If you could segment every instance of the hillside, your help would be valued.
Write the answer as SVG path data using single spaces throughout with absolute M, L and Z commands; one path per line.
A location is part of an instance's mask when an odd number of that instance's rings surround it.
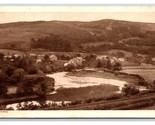
M 40 48 L 49 50 L 54 51 L 85 51 L 89 52 L 104 51 L 114 49 L 120 49 L 125 50 L 131 52 L 137 52 L 137 53 L 153 55 L 155 48 L 155 24 L 151 23 L 132 22 L 106 19 L 105 20 L 93 21 L 89 22 L 67 21 L 47 21 L 25 22 L 10 23 L 4 24 L 0 24 L 0 48 L 5 49 L 12 49 L 23 50 L 27 51 L 31 49 L 36 49 Z M 63 46 L 66 46 L 62 49 L 59 49 Z M 56 44 L 59 43 L 59 48 Z M 48 44 L 44 41 L 48 41 Z M 65 49 L 69 47 L 71 49 Z

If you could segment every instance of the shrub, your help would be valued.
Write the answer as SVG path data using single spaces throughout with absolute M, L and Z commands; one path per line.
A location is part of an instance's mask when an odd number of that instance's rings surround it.
M 148 83 L 147 82 L 143 80 L 139 80 L 138 85 L 141 86 L 148 86 Z
M 108 95 L 105 97 L 105 100 L 110 100 L 119 99 L 123 97 L 123 95 L 122 94 L 112 93 Z
M 6 110 L 6 106 L 4 105 L 0 105 L 0 110 Z
M 72 102 L 71 101 L 70 105 L 74 105 L 81 104 L 83 102 L 81 100 L 77 100 Z
M 92 98 L 85 100 L 85 103 L 90 103 L 95 100 L 95 98 Z
M 140 92 L 138 88 L 136 86 L 132 85 L 125 84 L 121 91 L 122 91 L 122 93 L 126 96 L 135 95 L 139 93 Z

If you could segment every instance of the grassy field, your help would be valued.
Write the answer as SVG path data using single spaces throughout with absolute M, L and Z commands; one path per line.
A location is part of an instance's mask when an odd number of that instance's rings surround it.
M 60 111 L 60 109 L 63 110 L 138 110 L 142 109 L 149 110 L 147 109 L 154 110 L 155 108 L 155 94 L 154 92 L 152 93 L 142 94 L 129 97 L 126 97 L 114 99 L 107 100 L 107 99 L 99 101 L 84 103 L 79 104 L 75 105 L 72 105 L 67 107 L 59 108 Z
M 113 79 L 122 81 L 126 81 L 127 83 L 138 84 L 139 80 L 136 76 L 131 76 L 123 74 L 119 75 L 115 75 L 114 73 L 106 72 L 105 72 L 101 70 L 102 71 L 96 71 L 98 72 L 94 71 L 87 71 L 83 70 L 81 71 L 75 72 L 77 71 L 68 73 L 68 75 L 71 75 L 79 77 L 95 77 L 100 78 Z
M 130 67 L 127 68 L 127 67 L 122 70 L 124 71 L 121 71 L 126 73 L 133 74 L 137 74 L 143 77 L 149 82 L 153 82 L 155 80 L 154 76 L 155 78 L 155 66 L 153 66 L 149 68 L 141 67 L 143 68 L 139 67 L 132 67 L 128 68 Z
M 98 98 L 103 97 L 118 91 L 120 89 L 116 86 L 114 86 L 107 84 L 103 85 L 89 86 L 88 87 L 72 88 L 62 88 L 58 89 L 56 94 L 51 95 L 47 97 L 48 100 L 57 101 L 69 101 L 84 100 L 91 98 Z
M 6 55 L 19 54 L 24 55 L 24 52 L 16 50 L 4 49 L 0 49 L 0 53 L 4 53 L 2 54 Z
M 84 87 L 72 88 L 63 88 L 63 87 L 58 89 L 56 94 L 50 95 L 48 96 L 48 100 L 61 101 L 71 101 L 82 100 L 86 100 L 90 98 L 99 98 L 104 97 L 110 94 L 116 94 L 119 90 L 120 89 L 119 86 L 115 86 L 112 82 L 110 85 L 110 83 L 108 84 L 103 84 L 91 86 Z M 139 81 L 139 80 L 136 76 L 122 75 L 115 75 L 114 73 L 99 71 L 91 71 L 81 70 L 83 71 L 78 71 L 70 72 L 66 75 L 71 76 L 77 77 L 77 79 L 81 79 L 81 77 L 87 78 L 85 77 L 98 78 L 105 78 L 102 80 L 107 79 L 111 79 L 115 80 L 124 81 L 130 84 L 131 83 L 137 85 Z M 64 81 L 65 83 L 65 80 Z M 102 81 L 101 82 L 102 84 Z

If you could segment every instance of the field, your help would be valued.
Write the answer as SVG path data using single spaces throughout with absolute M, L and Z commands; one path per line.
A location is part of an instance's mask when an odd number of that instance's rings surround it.
M 142 67 L 128 67 L 124 68 L 122 72 L 128 73 L 131 74 L 137 74 L 141 76 L 147 80 L 149 82 L 153 82 L 155 80 L 154 75 L 155 77 L 155 66 L 151 66 L 153 67 L 146 67 L 148 68 Z
M 112 79 L 126 82 L 127 83 L 136 84 L 134 85 L 138 84 L 139 80 L 136 76 L 131 76 L 124 74 L 120 74 L 118 75 L 114 73 L 109 72 L 105 72 L 105 71 L 99 69 L 99 71 L 87 71 L 83 70 L 79 72 L 72 72 L 68 73 L 68 75 L 80 77 L 91 77 L 102 78 L 109 79 L 113 80 Z
M 66 101 L 71 101 L 82 100 L 92 98 L 98 98 L 105 97 L 112 94 L 120 93 L 122 88 L 124 84 L 131 84 L 138 85 L 138 82 L 141 80 L 136 77 L 136 76 L 123 75 L 117 75 L 117 76 L 113 73 L 107 72 L 97 69 L 99 71 L 89 71 L 87 70 L 75 71 L 67 73 L 68 74 L 61 72 L 63 73 L 57 73 L 49 75 L 48 76 L 52 77 L 55 79 L 56 83 L 55 82 L 56 93 L 49 96 L 48 95 L 48 100 L 52 100 L 59 101 L 61 100 Z
M 91 98 L 99 98 L 107 96 L 113 93 L 118 91 L 120 89 L 116 86 L 106 84 L 104 85 L 98 85 L 85 87 L 75 88 L 62 88 L 58 89 L 56 94 L 51 95 L 47 96 L 48 101 L 49 100 L 56 101 L 70 101 L 85 100 Z
M 6 49 L 0 49 L 0 53 L 4 53 L 2 54 L 6 55 L 19 54 L 23 55 L 24 53 L 24 52 L 16 50 Z
M 119 98 L 115 99 L 117 98 L 111 99 L 106 99 L 99 101 L 95 101 L 93 100 L 86 103 L 82 104 L 73 105 L 68 107 L 59 108 L 60 111 L 60 109 L 63 110 L 135 110 L 146 109 L 144 110 L 148 109 L 153 110 L 155 108 L 154 104 L 155 106 L 155 98 L 154 93 L 155 95 L 154 91 L 153 93 L 148 93 L 143 95 L 143 94 L 130 97 Z
M 63 72 L 59 73 L 55 73 L 47 76 L 52 76 L 55 74 L 58 78 L 62 77 L 61 82 L 60 81 L 57 85 L 57 77 L 56 80 L 56 89 L 55 93 L 47 94 L 46 98 L 50 101 L 59 102 L 63 102 L 68 101 L 72 103 L 67 106 L 63 107 L 54 107 L 54 109 L 61 110 L 122 110 L 145 109 L 154 109 L 155 101 L 154 91 L 143 90 L 137 95 L 127 97 L 123 95 L 124 94 L 120 92 L 120 86 L 122 86 L 111 81 L 111 82 L 104 84 L 105 81 L 103 81 L 108 79 L 110 81 L 111 79 L 114 80 L 121 82 L 128 83 L 137 84 L 138 80 L 135 76 L 125 75 L 127 74 L 121 75 L 114 75 L 116 74 L 110 72 L 106 72 L 100 69 L 96 69 L 96 71 L 84 70 L 75 71 L 63 74 Z M 34 98 L 30 98 L 30 100 L 38 100 L 37 97 L 32 97 Z M 91 78 L 89 84 L 86 78 L 89 78 L 87 77 Z M 98 81 L 93 81 L 94 77 L 95 78 L 100 80 Z M 78 83 L 77 82 L 77 81 L 81 81 L 83 78 L 83 81 Z M 71 82 L 68 84 L 64 83 L 66 82 Z M 52 106 L 50 110 L 53 110 Z M 22 99 L 18 99 L 19 101 Z M 91 81 L 93 84 L 90 83 Z M 15 99 L 14 102 L 16 102 Z

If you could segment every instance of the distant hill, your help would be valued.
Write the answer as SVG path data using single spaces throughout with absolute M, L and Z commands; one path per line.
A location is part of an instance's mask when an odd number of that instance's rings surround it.
M 39 48 L 46 49 L 53 51 L 65 51 L 68 46 L 71 48 L 66 51 L 83 51 L 91 52 L 102 51 L 106 51 L 112 49 L 120 49 L 132 52 L 135 52 L 145 54 L 153 54 L 155 50 L 155 23 L 149 23 L 133 22 L 116 20 L 106 19 L 105 20 L 93 21 L 89 22 L 69 21 L 46 21 L 24 22 L 10 23 L 4 24 L 0 24 L 0 48 L 7 49 L 11 49 L 24 50 L 26 51 Z M 62 49 L 61 50 L 61 46 L 67 46 Z M 61 44 L 59 47 L 58 44 Z

